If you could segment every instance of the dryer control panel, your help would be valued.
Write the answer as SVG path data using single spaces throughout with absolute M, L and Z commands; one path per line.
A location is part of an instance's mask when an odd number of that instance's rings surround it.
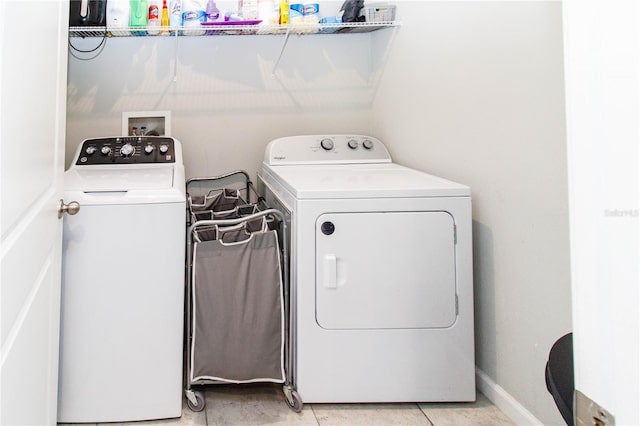
M 271 165 L 298 165 L 321 164 L 391 163 L 390 155 L 384 144 L 376 138 L 364 135 L 302 135 L 285 137 L 271 141 L 265 150 L 264 163 Z
M 96 138 L 87 139 L 83 142 L 77 155 L 76 165 L 97 165 L 120 164 L 158 164 L 175 163 L 176 159 L 176 153 L 174 139 L 169 137 L 141 136 L 125 136 L 119 137 Z

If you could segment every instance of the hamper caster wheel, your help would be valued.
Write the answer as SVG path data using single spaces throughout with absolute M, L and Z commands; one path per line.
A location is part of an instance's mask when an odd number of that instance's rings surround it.
M 293 400 L 289 400 L 289 398 L 286 398 L 287 402 L 289 406 L 294 412 L 299 413 L 302 411 L 303 406 L 303 402 L 299 394 L 295 390 L 291 392 L 291 399 Z
M 206 402 L 203 393 L 199 391 L 192 392 L 192 396 L 195 401 L 194 403 L 187 393 L 187 405 L 192 411 L 197 412 L 202 411 L 205 407 Z

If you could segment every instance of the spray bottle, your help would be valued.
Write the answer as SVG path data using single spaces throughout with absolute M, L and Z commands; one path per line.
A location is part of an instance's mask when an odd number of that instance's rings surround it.
M 280 0 L 280 17 L 279 21 L 280 25 L 288 25 L 289 23 L 289 1 L 287 0 Z
M 170 0 L 169 7 L 169 15 L 170 25 L 172 28 L 177 27 L 182 27 L 182 0 Z
M 170 24 L 169 15 L 167 4 L 167 0 L 163 0 L 162 10 L 161 15 L 161 25 L 162 29 L 161 34 L 164 35 L 169 35 L 170 33 L 169 29 L 168 29 Z

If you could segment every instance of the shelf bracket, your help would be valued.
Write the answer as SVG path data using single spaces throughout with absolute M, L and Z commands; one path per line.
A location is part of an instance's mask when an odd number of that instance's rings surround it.
M 281 49 L 278 58 L 275 63 L 272 72 L 272 77 L 275 77 L 275 74 L 281 60 L 287 44 L 291 33 L 291 26 L 289 26 L 286 31 L 284 41 L 281 47 Z
M 178 58 L 178 31 L 174 31 L 175 44 L 174 45 L 174 64 L 173 83 L 177 82 Z

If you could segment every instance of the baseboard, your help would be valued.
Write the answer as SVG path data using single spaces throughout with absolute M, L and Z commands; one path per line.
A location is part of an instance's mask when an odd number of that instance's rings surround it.
M 493 381 L 485 372 L 476 367 L 476 385 L 478 390 L 484 395 L 498 408 L 513 421 L 517 425 L 544 425 L 536 417 L 500 386 Z

